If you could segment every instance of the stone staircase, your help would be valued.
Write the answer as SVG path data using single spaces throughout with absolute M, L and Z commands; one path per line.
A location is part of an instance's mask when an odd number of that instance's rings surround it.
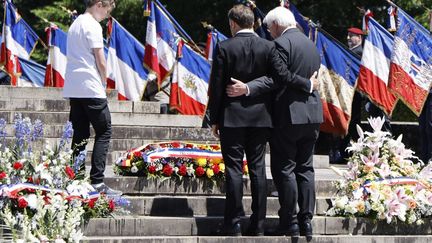
M 109 106 L 112 113 L 113 133 L 106 173 L 106 183 L 113 188 L 122 190 L 131 204 L 128 208 L 130 215 L 117 215 L 112 218 L 92 219 L 83 229 L 86 242 L 174 242 L 178 243 L 229 242 L 291 242 L 289 237 L 227 237 L 221 235 L 224 207 L 224 190 L 222 185 L 187 179 L 180 183 L 173 180 L 158 181 L 139 177 L 121 177 L 113 174 L 112 165 L 122 152 L 149 142 L 177 140 L 212 143 L 217 142 L 208 129 L 200 129 L 201 121 L 200 117 L 159 114 L 159 104 L 155 102 L 122 102 L 114 100 L 117 95 L 113 90 L 110 94 Z M 314 234 L 313 242 L 361 243 L 366 242 L 388 243 L 395 242 L 432 242 L 430 220 L 426 218 L 424 226 L 389 225 L 362 218 L 347 219 L 338 217 L 327 217 L 324 212 L 329 208 L 331 198 L 335 192 L 332 182 L 339 178 L 329 167 L 327 156 L 315 155 L 317 200 L 316 215 L 313 220 Z M 69 102 L 61 98 L 61 90 L 54 88 L 14 88 L 0 85 L 0 118 L 5 118 L 11 125 L 15 113 L 20 113 L 33 119 L 41 119 L 45 124 L 44 135 L 52 144 L 58 142 L 61 136 L 63 124 L 68 120 Z M 277 197 L 272 196 L 273 186 L 270 173 L 268 173 L 268 199 L 266 228 L 275 228 L 278 222 L 277 211 L 279 207 Z M 246 230 L 251 201 L 249 181 L 244 178 L 244 198 L 245 214 L 243 226 Z M 8 124 L 7 128 L 9 135 L 14 127 Z M 90 140 L 87 148 L 91 151 L 93 140 Z M 270 163 L 268 154 L 265 163 Z M 299 242 L 306 242 L 303 237 Z

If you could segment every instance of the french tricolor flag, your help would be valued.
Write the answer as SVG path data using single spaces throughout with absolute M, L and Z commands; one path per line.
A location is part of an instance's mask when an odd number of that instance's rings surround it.
M 122 26 L 113 18 L 111 17 L 108 28 L 110 33 L 107 63 L 108 86 L 113 88 L 114 86 L 118 91 L 118 99 L 123 100 L 140 101 L 147 83 L 147 77 L 148 73 L 142 64 L 142 61 L 144 57 L 144 46 L 137 40 Z
M 192 50 L 188 45 L 179 45 L 179 59 L 175 66 L 172 79 L 170 99 L 170 107 L 179 111 L 179 113 L 186 115 L 204 115 L 205 110 L 208 99 L 207 93 L 211 67 L 208 61 L 201 55 Z
M 420 115 L 430 90 L 432 82 L 432 39 L 430 34 L 427 30 L 399 8 L 397 13 L 399 26 L 395 36 L 395 40 L 392 53 L 390 67 L 390 74 L 389 87 L 415 114 Z
M 153 1 L 149 2 L 150 10 L 150 15 L 148 19 L 147 25 L 145 49 L 144 62 L 144 66 L 149 69 L 150 74 L 153 74 L 157 80 L 159 87 L 162 83 L 162 82 L 171 72 L 176 60 L 176 55 L 178 43 L 180 39 L 180 36 L 167 14 Z
M 10 0 L 4 0 L 4 18 L 1 48 L 1 56 L 0 61 L 5 68 L 5 70 L 11 77 L 11 84 L 14 86 L 22 86 L 19 79 L 22 72 L 18 58 L 22 58 L 28 60 L 39 39 L 37 35 L 29 25 L 23 20 Z
M 205 53 L 207 60 L 211 62 L 213 59 L 213 55 L 216 45 L 220 42 L 227 39 L 227 37 L 217 30 L 213 28 L 208 32 L 207 37 Z
M 64 85 L 65 72 L 67 61 L 67 52 L 66 54 L 67 46 L 67 34 L 56 26 L 54 25 L 46 29 L 47 41 L 49 48 L 46 70 L 44 86 L 53 87 L 63 87 Z
M 372 18 L 369 18 L 368 25 L 369 34 L 365 40 L 364 45 L 359 77 L 356 89 L 368 96 L 370 100 L 383 110 L 386 114 L 390 115 L 395 107 L 398 100 L 396 96 L 392 94 L 388 88 L 389 67 L 390 65 L 391 54 L 394 42 L 392 35 L 383 27 Z
M 355 85 L 359 70 L 360 63 L 359 59 L 336 42 L 326 34 L 320 31 L 317 31 L 316 45 L 321 57 L 321 64 L 318 77 L 320 81 L 320 89 L 319 91 L 323 106 L 324 121 L 321 125 L 320 129 L 325 132 L 342 135 L 346 135 L 351 117 L 351 108 Z

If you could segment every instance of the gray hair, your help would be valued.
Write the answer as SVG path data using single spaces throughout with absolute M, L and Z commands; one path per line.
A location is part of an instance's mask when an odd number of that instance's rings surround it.
M 272 26 L 274 23 L 281 27 L 287 28 L 288 27 L 296 26 L 296 21 L 294 16 L 290 10 L 284 7 L 277 7 L 268 12 L 263 21 L 267 26 L 268 27 Z

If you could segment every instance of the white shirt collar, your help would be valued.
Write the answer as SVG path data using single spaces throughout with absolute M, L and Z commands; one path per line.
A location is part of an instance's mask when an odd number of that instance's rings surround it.
M 256 33 L 251 29 L 243 29 L 239 30 L 236 34 L 243 33 Z

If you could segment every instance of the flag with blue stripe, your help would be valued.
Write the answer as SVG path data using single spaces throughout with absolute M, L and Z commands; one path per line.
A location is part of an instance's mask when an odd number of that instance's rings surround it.
M 137 40 L 122 26 L 112 17 L 109 23 L 110 25 L 109 29 L 111 30 L 109 42 L 107 66 L 108 85 L 111 87 L 115 86 L 118 91 L 118 100 L 128 100 L 137 101 L 141 100 L 146 84 L 147 84 L 148 72 L 141 63 L 144 58 L 144 46 Z
M 347 134 L 349 122 L 351 117 L 351 106 L 357 77 L 359 72 L 360 60 L 329 36 L 321 31 L 317 31 L 316 45 L 321 57 L 321 65 L 319 73 L 320 87 L 319 93 L 322 100 L 324 117 L 324 121 L 320 129 L 325 132 L 343 135 Z

